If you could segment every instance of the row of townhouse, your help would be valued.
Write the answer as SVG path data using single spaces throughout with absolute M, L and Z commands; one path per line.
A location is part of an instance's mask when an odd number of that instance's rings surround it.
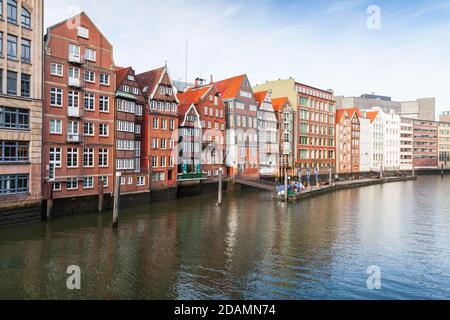
M 387 112 L 377 106 L 369 110 L 361 110 L 357 108 L 338 109 L 336 126 L 337 134 L 337 172 L 354 174 L 362 172 L 397 171 L 410 171 L 414 169 L 434 169 L 449 166 L 450 144 L 450 123 L 406 118 L 401 117 L 393 111 Z
M 0 3 L 0 195 L 4 200 L 0 207 L 36 205 L 49 198 L 71 198 L 113 193 L 116 173 L 120 173 L 121 190 L 125 193 L 139 193 L 175 187 L 185 181 L 213 180 L 220 174 L 233 178 L 258 179 L 262 177 L 281 177 L 287 169 L 290 175 L 306 174 L 307 170 L 317 169 L 318 174 L 364 172 L 382 170 L 409 170 L 413 168 L 432 168 L 450 164 L 450 125 L 446 122 L 423 121 L 401 118 L 393 112 L 386 112 L 379 108 L 368 110 L 351 109 L 337 110 L 332 91 L 319 89 L 290 79 L 271 81 L 253 87 L 245 74 L 220 81 L 196 79 L 195 84 L 178 91 L 175 87 L 167 66 L 139 74 L 131 67 L 120 67 L 115 64 L 113 47 L 86 14 L 82 13 L 48 28 L 43 37 L 43 6 L 40 0 L 8 0 Z

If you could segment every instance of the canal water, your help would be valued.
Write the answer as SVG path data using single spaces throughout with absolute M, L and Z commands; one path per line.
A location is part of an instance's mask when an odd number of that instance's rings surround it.
M 21 226 L 0 231 L 0 299 L 295 299 L 450 299 L 450 177 L 445 178 L 429 176 L 414 182 L 402 182 L 342 191 L 295 203 L 286 204 L 273 200 L 270 193 L 247 191 L 225 194 L 223 208 L 216 207 L 216 194 L 210 194 L 121 211 L 120 229 L 115 233 L 111 228 L 111 213 L 84 215 L 64 218 L 47 223 Z M 68 291 L 66 270 L 71 264 L 81 268 L 81 290 Z M 369 266 L 377 266 L 381 272 L 381 290 L 370 290 L 367 285 Z

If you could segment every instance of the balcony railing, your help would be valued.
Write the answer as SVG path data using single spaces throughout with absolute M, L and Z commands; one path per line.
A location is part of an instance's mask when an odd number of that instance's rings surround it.
M 179 181 L 188 181 L 199 180 L 203 180 L 207 178 L 207 175 L 202 173 L 188 173 L 184 174 L 178 174 L 177 179 Z
M 78 118 L 81 117 L 81 113 L 80 108 L 69 107 L 68 110 L 68 116 L 70 117 L 74 117 Z
M 81 57 L 80 55 L 76 55 L 72 53 L 69 53 L 69 57 L 68 58 L 69 62 L 74 63 L 76 63 L 80 64 L 82 62 Z
M 67 141 L 70 143 L 79 143 L 80 141 L 80 135 L 78 134 L 68 134 L 67 137 Z
M 69 77 L 68 81 L 68 85 L 74 87 L 79 87 L 77 88 L 81 87 L 81 80 L 79 78 Z

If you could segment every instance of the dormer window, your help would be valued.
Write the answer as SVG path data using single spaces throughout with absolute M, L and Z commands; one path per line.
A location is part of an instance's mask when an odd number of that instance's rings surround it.
M 84 38 L 89 39 L 89 29 L 85 28 L 86 27 L 79 26 L 78 29 L 78 36 Z
M 128 80 L 131 81 L 135 81 L 135 77 L 132 75 L 128 75 Z

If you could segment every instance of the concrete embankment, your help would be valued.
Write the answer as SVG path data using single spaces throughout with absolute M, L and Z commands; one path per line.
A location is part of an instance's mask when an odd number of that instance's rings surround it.
M 381 179 L 367 179 L 357 180 L 351 181 L 339 182 L 332 186 L 326 186 L 317 188 L 315 187 L 311 190 L 305 191 L 301 193 L 294 196 L 290 196 L 288 200 L 299 200 L 313 197 L 342 190 L 354 188 L 359 188 L 363 187 L 383 184 L 387 183 L 400 182 L 408 181 L 417 180 L 417 176 L 409 176 L 407 177 L 392 177 Z M 275 199 L 276 198 L 280 200 L 285 200 L 284 196 L 275 195 Z

